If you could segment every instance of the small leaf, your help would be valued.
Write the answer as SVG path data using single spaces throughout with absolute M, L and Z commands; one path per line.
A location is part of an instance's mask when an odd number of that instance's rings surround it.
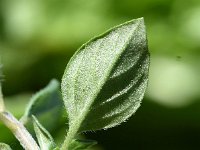
M 36 116 L 42 123 L 44 125 L 49 127 L 50 129 L 50 126 L 55 126 L 59 119 L 59 116 L 61 116 L 62 110 L 62 103 L 61 94 L 59 90 L 60 86 L 59 82 L 56 80 L 52 80 L 47 87 L 42 90 L 36 94 L 32 97 L 26 110 L 24 115 L 23 116 L 20 121 L 26 124 L 30 121 L 32 115 Z M 50 118 L 52 119 L 49 119 Z
M 0 150 L 12 150 L 9 145 L 8 145 L 4 143 L 0 143 Z
M 52 149 L 56 148 L 56 146 L 52 137 L 48 131 L 40 124 L 36 117 L 32 116 L 33 118 L 33 122 L 34 128 L 36 135 L 37 138 L 39 143 L 40 147 L 41 150 L 54 150 Z
M 69 150 L 85 150 L 97 144 L 97 142 L 93 140 L 83 140 L 76 139 L 72 140 L 71 144 L 70 142 Z
M 110 128 L 115 126 L 123 122 L 133 114 L 139 107 L 144 95 L 145 90 L 147 86 L 149 63 L 149 55 L 146 37 L 145 27 L 143 18 L 139 18 L 122 24 L 91 40 L 80 48 L 71 59 L 67 66 L 63 76 L 61 86 L 63 98 L 68 115 L 69 121 L 69 129 L 67 138 L 64 143 L 65 146 L 78 133 L 85 131 Z

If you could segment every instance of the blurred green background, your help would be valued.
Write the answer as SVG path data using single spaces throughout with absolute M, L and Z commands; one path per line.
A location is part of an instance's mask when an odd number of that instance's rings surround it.
M 200 83 L 200 0 L 96 0 L 9 0 L 0 0 L 0 59 L 4 66 L 4 71 L 5 79 L 3 83 L 3 91 L 6 98 L 7 105 L 19 118 L 23 111 L 23 107 L 27 102 L 31 94 L 42 88 L 53 78 L 60 80 L 69 59 L 79 46 L 93 37 L 116 25 L 135 18 L 144 17 L 146 25 L 151 61 L 149 85 L 145 98 L 140 109 L 125 123 L 115 128 L 104 131 L 91 132 L 85 134 L 88 138 L 97 140 L 101 148 L 105 150 L 180 150 L 193 150 L 200 149 Z M 9 131 L 0 124 L 0 141 L 10 143 L 12 147 L 16 146 L 14 139 Z M 58 125 L 57 129 L 52 129 L 51 133 L 57 137 L 65 133 L 63 125 Z

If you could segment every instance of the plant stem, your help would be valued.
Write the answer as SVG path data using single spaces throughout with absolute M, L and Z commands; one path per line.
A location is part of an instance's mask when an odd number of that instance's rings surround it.
M 3 112 L 5 109 L 5 105 L 4 104 L 2 92 L 1 87 L 1 83 L 0 86 L 0 112 Z
M 71 129 L 71 131 L 69 130 L 67 134 L 67 137 L 66 137 L 62 146 L 60 150 L 68 150 L 69 145 L 72 139 L 74 138 L 75 134 Z
M 18 140 L 22 146 L 25 150 L 40 150 L 39 146 L 37 144 L 30 134 L 23 125 L 23 124 L 16 119 L 11 113 L 4 111 L 5 112 L 0 112 L 0 121 L 2 121 L 12 132 Z
M 67 136 L 64 141 L 62 145 L 60 150 L 68 150 L 70 143 L 72 140 L 76 135 L 79 128 L 79 124 L 77 123 L 73 123 L 76 125 L 73 125 L 75 126 L 71 125 L 72 126 L 74 127 L 73 128 L 69 128 L 69 130 L 67 134 Z
M 23 124 L 16 119 L 11 113 L 6 111 L 4 103 L 3 96 L 1 88 L 1 83 L 0 85 L 0 121 L 2 121 L 12 132 L 18 140 L 22 146 L 25 150 L 40 150 L 39 146 L 37 144 L 34 139 L 33 139 L 31 135 L 26 129 Z

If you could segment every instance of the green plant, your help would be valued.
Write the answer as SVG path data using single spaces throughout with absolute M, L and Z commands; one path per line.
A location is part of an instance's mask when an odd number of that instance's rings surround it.
M 23 148 L 27 150 L 72 150 L 87 149 L 95 144 L 97 142 L 81 139 L 77 136 L 86 131 L 105 129 L 118 125 L 128 119 L 138 108 L 144 95 L 145 90 L 147 86 L 149 62 L 149 55 L 147 45 L 145 28 L 143 18 L 139 18 L 115 27 L 103 34 L 89 41 L 80 48 L 71 59 L 67 66 L 62 79 L 61 86 L 62 97 L 59 91 L 60 83 L 56 80 L 52 80 L 48 86 L 32 97 L 32 98 L 22 118 L 18 121 L 5 107 L 2 94 L 0 92 L 0 119 L 12 132 L 19 141 Z M 48 131 L 44 128 L 43 123 L 54 124 L 57 122 L 56 117 L 61 111 L 62 105 L 62 99 L 63 99 L 67 114 L 67 119 L 68 124 L 67 135 L 62 145 L 59 145 L 55 143 L 53 138 Z M 33 124 L 33 126 L 37 141 L 33 138 L 31 133 L 24 127 Z M 6 150 L 11 149 L 8 145 L 1 143 L 0 148 Z M 49 114 L 55 116 L 54 118 L 49 119 Z

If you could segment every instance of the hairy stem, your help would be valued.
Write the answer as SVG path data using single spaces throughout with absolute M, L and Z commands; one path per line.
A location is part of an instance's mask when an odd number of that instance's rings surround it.
M 25 150 L 40 150 L 39 146 L 37 144 L 30 134 L 21 122 L 16 119 L 10 112 L 6 111 L 6 110 L 3 98 L 2 90 L 1 85 L 1 80 L 0 83 L 0 121 L 4 123 L 5 125 L 6 126 L 11 130 L 14 135 L 18 140 L 22 146 Z M 0 78 L 1 76 L 1 64 L 0 66 Z
M 62 144 L 61 150 L 68 150 L 69 145 L 72 139 L 74 138 L 75 134 L 73 131 L 69 131 L 65 140 L 64 141 L 63 146 Z
M 70 130 L 70 128 L 67 134 L 67 137 L 66 137 L 64 142 L 60 150 L 68 150 L 69 146 L 70 143 L 72 139 L 73 139 L 76 134 L 75 130 Z
M 77 134 L 78 128 L 79 130 L 80 123 L 76 122 L 77 123 L 73 123 L 76 125 L 70 125 L 74 128 L 69 128 L 67 135 L 67 136 L 64 141 L 62 145 L 60 150 L 68 150 L 70 143 L 72 140 Z
M 1 84 L 0 87 L 0 112 L 3 112 L 5 109 L 4 101 L 3 100 L 2 90 L 1 89 Z
M 23 124 L 16 119 L 11 113 L 4 111 L 2 112 L 0 112 L 0 121 L 2 121 L 12 132 L 18 140 L 22 146 L 25 150 L 40 150 L 39 146 L 37 144 L 30 134 L 23 125 Z

